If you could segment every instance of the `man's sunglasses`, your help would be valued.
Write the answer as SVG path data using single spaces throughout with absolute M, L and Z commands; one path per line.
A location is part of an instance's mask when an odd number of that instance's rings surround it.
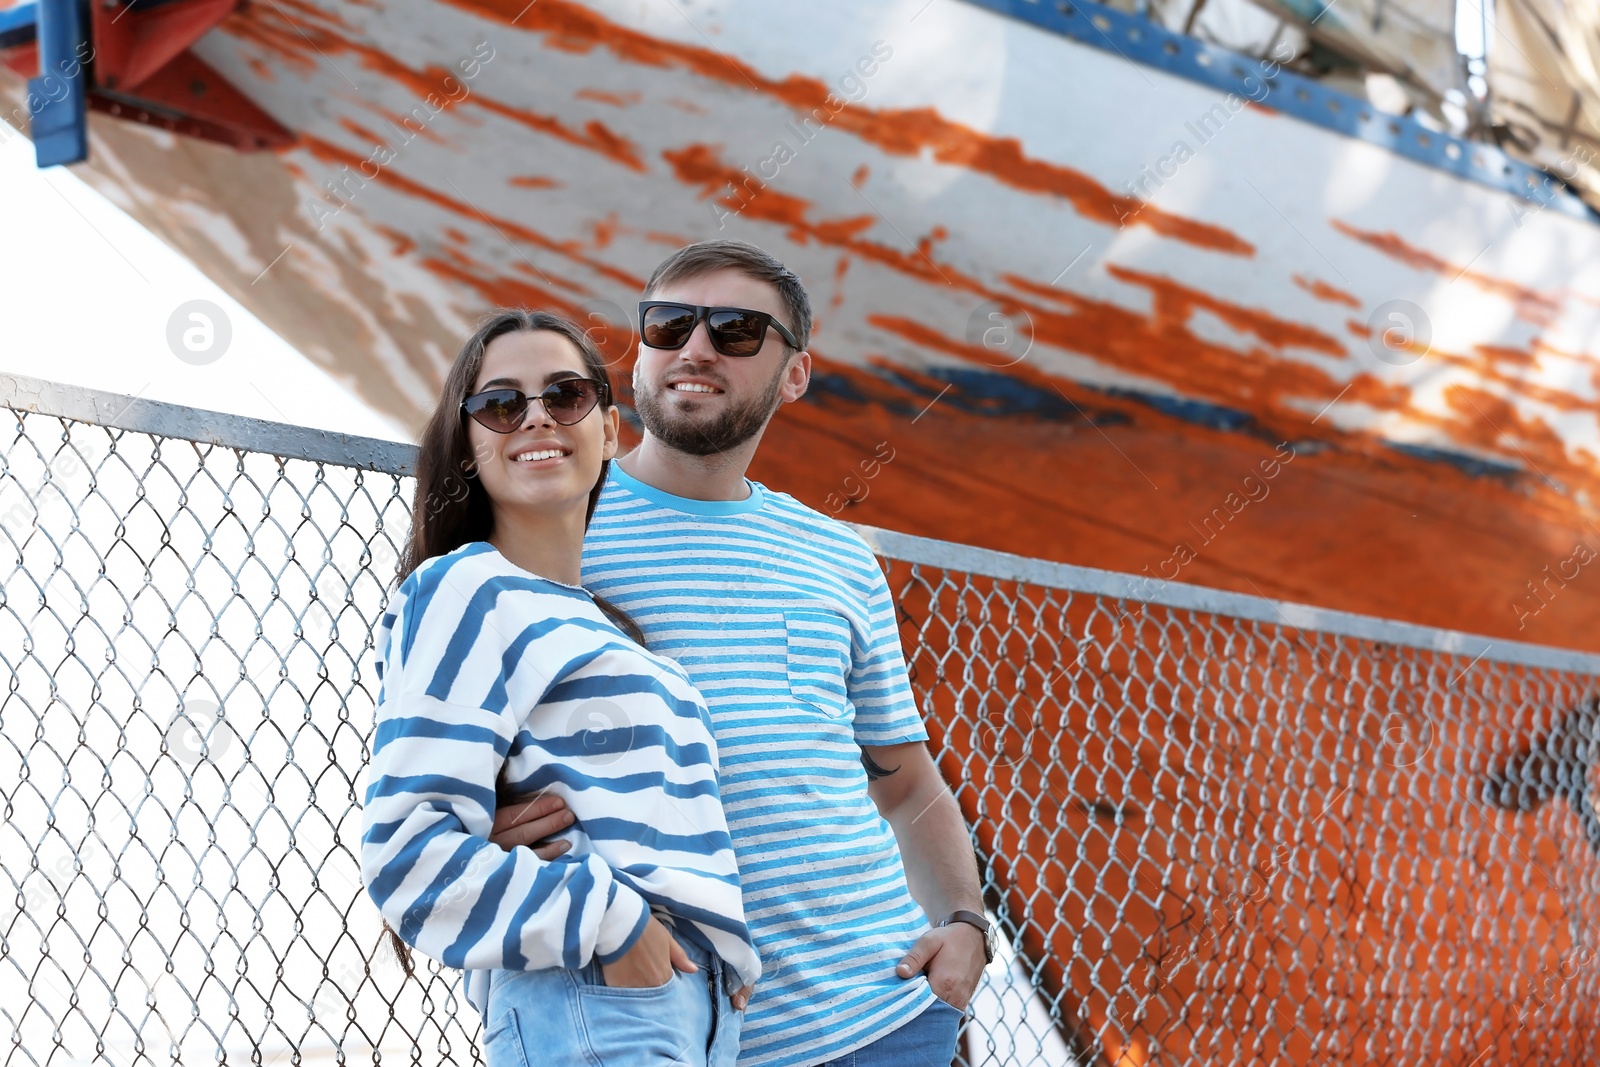
M 468 397 L 461 403 L 462 410 L 486 429 L 502 434 L 512 433 L 522 425 L 530 403 L 536 401 L 542 402 L 549 416 L 558 424 L 571 426 L 579 422 L 600 403 L 610 403 L 610 390 L 606 382 L 585 378 L 567 378 L 555 383 L 542 393 L 531 397 L 517 389 L 503 388 L 487 390 Z
M 775 330 L 790 347 L 798 350 L 800 346 L 792 332 L 769 313 L 736 307 L 706 306 L 660 301 L 643 301 L 639 303 L 641 339 L 646 346 L 657 349 L 674 350 L 683 348 L 701 318 L 706 321 L 708 337 L 714 350 L 725 356 L 744 357 L 756 355 L 761 349 L 769 326 Z

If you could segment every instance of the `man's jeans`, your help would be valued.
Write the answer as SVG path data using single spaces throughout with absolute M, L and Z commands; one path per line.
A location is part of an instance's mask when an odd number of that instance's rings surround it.
M 488 1019 L 483 1036 L 488 1067 L 627 1065 L 675 1065 L 679 1067 L 735 1067 L 743 1015 L 732 1008 L 725 986 L 725 964 L 693 943 L 678 940 L 700 969 L 692 973 L 676 971 L 664 986 L 649 988 L 614 988 L 606 986 L 598 961 L 578 970 L 494 971 L 491 978 Z
M 958 1028 L 964 1013 L 941 1000 L 937 1000 L 922 1013 L 886 1036 L 843 1056 L 827 1061 L 817 1067 L 949 1067 L 956 1054 Z

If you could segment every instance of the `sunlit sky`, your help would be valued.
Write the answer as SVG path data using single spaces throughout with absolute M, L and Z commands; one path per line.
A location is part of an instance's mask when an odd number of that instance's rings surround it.
M 396 422 L 365 405 L 348 386 L 319 369 L 227 295 L 193 265 L 65 168 L 37 169 L 30 141 L 14 135 L 0 143 L 0 215 L 5 223 L 0 255 L 0 370 L 196 407 L 401 441 L 409 437 Z M 221 308 L 231 327 L 231 339 L 222 355 L 210 363 L 185 362 L 168 343 L 169 322 L 180 306 L 202 299 Z M 177 333 L 205 329 L 190 319 Z M 190 333 L 191 344 L 203 344 L 203 333 Z

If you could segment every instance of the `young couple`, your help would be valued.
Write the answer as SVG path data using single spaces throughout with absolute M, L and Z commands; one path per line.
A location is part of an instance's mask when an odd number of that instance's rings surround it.
M 466 998 L 481 1011 L 489 1067 L 545 1064 L 930 1065 L 951 1063 L 960 1019 L 991 951 L 972 846 L 958 807 L 932 761 L 908 681 L 888 585 L 870 549 L 844 526 L 744 476 L 770 418 L 809 386 L 810 302 L 797 276 L 753 245 L 720 240 L 684 247 L 657 268 L 645 290 L 633 387 L 643 443 L 615 463 L 619 422 L 602 357 L 578 326 L 543 312 L 501 311 L 463 345 L 420 444 L 412 531 L 395 593 L 375 635 L 380 685 L 361 850 L 362 877 L 386 922 L 404 943 L 467 973 Z

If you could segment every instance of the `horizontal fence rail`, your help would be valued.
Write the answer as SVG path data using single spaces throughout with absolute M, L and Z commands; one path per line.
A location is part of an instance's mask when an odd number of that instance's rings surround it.
M 933 750 L 968 819 L 1007 950 L 987 972 L 963 1029 L 966 1064 L 1596 1063 L 1600 834 L 1591 785 L 1600 744 L 1600 657 L 1035 560 L 858 526 L 886 567 Z M 379 945 L 380 919 L 360 885 L 356 850 L 376 687 L 372 640 L 409 524 L 414 448 L 0 375 L 0 405 L 11 410 L 0 474 L 0 660 L 11 680 L 0 700 L 0 1060 L 5 1064 L 481 1064 L 477 1022 L 450 970 L 431 964 L 408 978 Z

